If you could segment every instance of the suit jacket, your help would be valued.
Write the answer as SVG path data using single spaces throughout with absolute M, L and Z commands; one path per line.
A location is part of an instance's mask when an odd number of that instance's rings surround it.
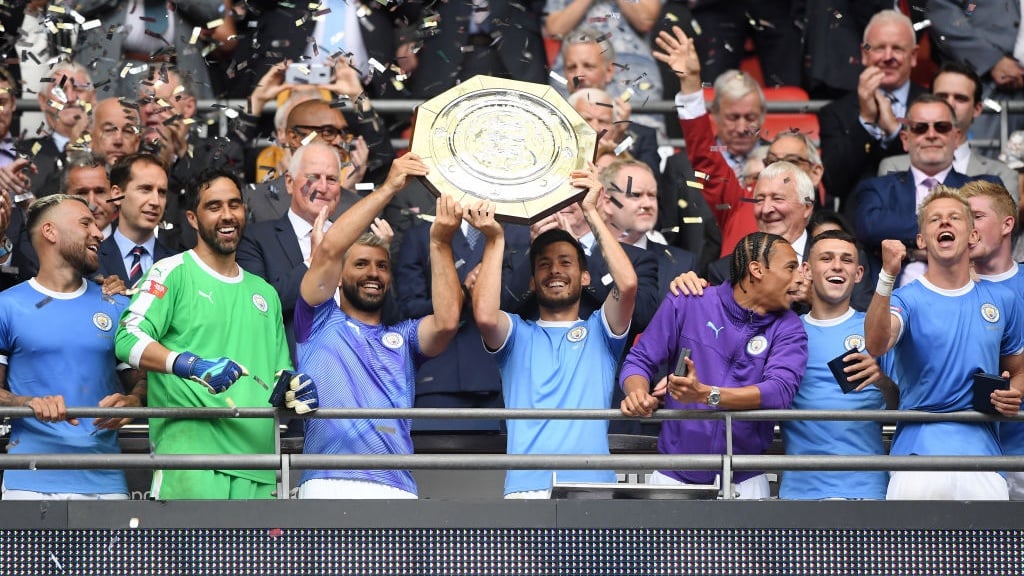
M 902 241 L 909 246 L 915 246 L 918 229 L 916 197 L 916 189 L 911 172 L 909 170 L 899 173 L 891 173 L 884 176 L 868 179 L 861 182 L 856 189 L 857 205 L 855 224 L 858 238 L 862 243 L 872 263 L 871 269 L 876 274 L 881 268 L 881 242 L 885 239 L 894 239 Z M 998 178 L 990 175 L 967 176 L 951 170 L 942 183 L 948 186 L 959 187 L 968 182 L 980 179 L 998 183 Z
M 857 94 L 853 92 L 832 102 L 819 111 L 821 154 L 824 167 L 823 184 L 830 197 L 837 198 L 845 204 L 857 182 L 864 178 L 874 177 L 883 158 L 900 154 L 904 151 L 898 139 L 891 142 L 885 148 L 859 122 L 860 109 Z M 925 88 L 910 83 L 908 105 L 919 95 L 926 93 Z
M 58 193 L 60 186 L 60 181 L 66 161 L 66 153 L 58 149 L 52 135 L 46 135 L 41 137 L 27 139 L 16 144 L 16 148 L 19 152 L 30 156 L 37 170 L 36 173 L 29 172 L 32 194 L 38 198 Z M 33 148 L 38 144 L 39 150 L 33 153 Z
M 992 0 L 978 5 L 979 9 L 966 13 L 966 2 L 947 0 L 929 0 L 927 8 L 927 16 L 931 21 L 932 46 L 941 54 L 944 59 L 965 61 L 975 68 L 979 75 L 985 76 L 1003 56 L 1012 56 L 1021 20 L 1021 12 L 1018 0 Z
M 137 97 L 137 87 L 139 82 L 146 79 L 148 73 L 130 74 L 122 78 L 122 45 L 125 35 L 119 28 L 124 26 L 127 13 L 135 4 L 126 0 L 82 0 L 76 3 L 77 11 L 88 20 L 99 19 L 101 25 L 90 30 L 80 30 L 74 55 L 74 60 L 88 66 L 93 84 L 104 85 L 103 90 L 109 90 L 109 95 L 126 97 L 134 101 Z M 196 99 L 209 99 L 213 97 L 208 69 L 201 52 L 205 42 L 190 44 L 190 31 L 197 26 L 205 29 L 206 23 L 221 17 L 224 6 L 222 0 L 178 0 L 170 14 L 174 21 L 173 51 L 176 57 L 176 69 L 191 76 L 196 85 Z
M 720 257 L 722 246 L 722 235 L 711 209 L 700 190 L 691 187 L 687 183 L 695 181 L 694 171 L 686 152 L 672 154 L 666 161 L 665 169 L 659 184 L 659 224 L 672 244 L 697 255 L 696 269 L 703 270 L 711 262 Z M 678 229 L 677 233 L 671 230 Z
M 129 274 L 125 267 L 124 262 L 112 233 L 112 235 L 101 241 L 99 248 L 99 273 L 104 276 L 115 274 L 127 284 L 129 280 Z M 154 247 L 153 261 L 156 262 L 162 259 L 175 255 L 176 251 L 164 245 L 159 236 L 156 240 Z
M 501 380 L 494 356 L 486 351 L 478 328 L 473 317 L 471 299 L 465 298 L 458 331 L 448 347 L 439 355 L 424 362 L 416 372 L 416 395 L 443 393 L 497 393 L 501 391 Z M 431 265 L 429 253 L 429 223 L 422 222 L 407 231 L 393 269 L 394 281 L 400 311 L 402 318 L 421 318 L 433 313 L 431 286 Z M 452 249 L 460 282 L 464 282 L 466 277 L 481 261 L 485 242 L 480 240 L 475 247 L 471 248 L 460 230 L 453 238 Z M 510 224 L 505 226 L 507 246 L 529 247 L 529 227 Z
M 449 2 L 434 2 L 432 6 L 424 11 L 424 18 L 433 13 L 439 16 L 435 34 L 425 39 L 419 54 L 419 66 L 407 83 L 414 98 L 430 98 L 455 85 L 463 61 L 467 53 L 464 49 L 469 35 L 469 22 L 474 10 L 471 2 L 453 1 Z M 541 0 L 520 0 L 516 2 L 505 1 L 489 3 L 489 21 L 499 58 L 512 79 L 544 84 L 546 80 L 546 59 L 541 31 L 541 20 L 545 2 Z
M 636 159 L 643 162 L 649 166 L 656 178 L 661 175 L 661 159 L 658 151 L 657 132 L 654 128 L 633 122 L 629 127 L 626 134 L 633 137 L 633 142 L 630 152 Z
M 990 175 L 998 177 L 1015 201 L 1019 203 L 1019 182 L 1017 172 L 1010 168 L 1003 162 L 989 158 L 972 151 L 967 165 L 966 176 Z M 879 165 L 878 176 L 882 176 L 896 172 L 907 172 L 910 167 L 909 155 L 905 154 L 886 158 Z
M 697 270 L 697 260 L 694 254 L 680 248 L 648 240 L 647 251 L 655 254 L 658 261 L 658 295 L 662 300 L 669 292 L 669 287 L 672 280 L 685 272 Z
M 871 17 L 880 10 L 893 8 L 892 0 L 833 0 L 829 2 L 818 2 L 806 0 L 805 7 L 806 76 L 808 80 L 808 91 L 812 93 L 825 93 L 829 90 L 849 92 L 856 91 L 859 75 L 863 69 L 860 65 L 864 30 Z

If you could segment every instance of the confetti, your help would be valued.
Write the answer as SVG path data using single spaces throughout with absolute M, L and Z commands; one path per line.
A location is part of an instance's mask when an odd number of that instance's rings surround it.
M 358 191 L 372 191 L 376 185 L 372 182 L 368 182 L 362 183 L 363 182 L 355 184 L 355 189 Z
M 233 409 L 233 415 L 237 418 L 240 414 L 240 412 L 233 400 L 229 397 L 226 397 L 225 400 L 228 406 Z
M 702 31 L 701 27 L 696 19 L 692 19 L 691 22 L 692 27 L 696 35 L 701 35 Z
M 53 552 L 51 552 L 50 555 L 50 559 L 55 565 L 60 572 L 64 572 L 63 566 L 62 565 L 59 560 Z
M 614 155 L 620 155 L 631 147 L 633 143 L 633 137 L 629 136 L 623 140 L 614 150 Z
M 703 222 L 702 217 L 698 216 L 693 216 L 689 217 L 685 217 L 682 219 L 684 224 L 698 224 Z
M 986 98 L 983 102 L 983 106 L 997 113 L 1001 113 L 1002 109 L 1001 105 L 997 102 L 991 98 Z
M 188 43 L 191 45 L 195 45 L 199 38 L 201 31 L 201 27 L 193 27 Z
M 607 196 L 608 200 L 619 209 L 623 209 L 624 207 L 622 203 L 619 200 L 612 196 Z
M 133 529 L 137 529 L 139 527 L 140 523 L 139 518 L 135 517 L 131 517 L 129 521 L 129 528 Z
M 698 190 L 702 190 L 705 188 L 704 187 L 703 183 L 696 181 L 691 181 L 689 180 L 685 182 L 687 186 Z
M 976 4 L 972 3 L 969 3 L 965 11 L 965 15 L 969 17 L 972 16 L 976 8 Z
M 915 32 L 919 32 L 928 28 L 932 25 L 931 20 L 927 19 L 914 23 L 913 28 Z
M 304 137 L 300 144 L 304 146 L 315 140 L 318 135 L 316 131 L 312 131 Z
M 553 70 L 552 70 L 549 75 L 550 78 L 559 84 L 563 86 L 568 86 L 568 81 L 562 76 Z

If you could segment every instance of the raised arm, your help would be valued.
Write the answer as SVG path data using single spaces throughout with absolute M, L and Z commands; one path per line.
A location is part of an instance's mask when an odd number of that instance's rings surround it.
M 422 176 L 428 174 L 428 168 L 417 155 L 410 153 L 394 161 L 385 183 L 343 213 L 324 236 L 323 240 L 312 254 L 310 266 L 302 281 L 300 292 L 303 299 L 312 306 L 318 305 L 333 297 L 340 280 L 342 267 L 341 260 L 345 253 L 371 224 L 374 219 L 405 185 L 409 176 Z
M 902 261 L 906 254 L 906 246 L 898 240 L 887 239 L 882 242 L 883 263 L 875 293 L 868 308 L 864 322 L 866 351 L 875 358 L 889 351 L 895 344 L 898 339 L 901 327 L 901 320 L 890 312 L 891 293 L 896 277 L 899 273 Z
M 488 202 L 482 202 L 471 205 L 465 215 L 467 221 L 485 236 L 485 245 L 478 278 L 472 294 L 472 303 L 474 317 L 486 347 L 491 350 L 496 350 L 502 346 L 508 335 L 511 325 L 509 318 L 500 308 L 502 284 L 501 279 L 505 240 L 503 227 L 494 220 L 495 204 Z
M 597 243 L 603 255 L 614 284 L 603 305 L 605 317 L 613 333 L 619 335 L 625 333 L 629 328 L 635 304 L 638 287 L 637 275 L 627 255 L 601 217 L 597 207 L 597 200 L 604 187 L 599 183 L 596 166 L 589 162 L 587 170 L 572 171 L 571 184 L 576 187 L 586 188 L 588 192 L 580 204 L 586 219 L 595 237 Z
M 461 224 L 463 211 L 461 206 L 451 196 L 443 195 L 437 199 L 435 217 L 430 229 L 429 251 L 431 264 L 431 288 L 433 307 L 433 314 L 424 317 L 418 328 L 418 335 L 421 352 L 428 357 L 436 356 L 442 352 L 457 332 L 460 319 L 463 293 L 460 287 L 458 275 L 455 268 L 451 244 L 453 236 Z

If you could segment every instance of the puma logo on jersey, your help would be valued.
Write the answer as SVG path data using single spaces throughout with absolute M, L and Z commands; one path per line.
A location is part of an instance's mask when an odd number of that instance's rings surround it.
M 718 339 L 719 332 L 724 328 L 724 324 L 722 327 L 717 327 L 710 321 L 708 321 L 706 325 L 706 326 L 710 328 L 715 332 L 716 340 Z
M 202 297 L 207 299 L 211 304 L 214 304 L 211 293 L 207 293 L 197 289 L 198 294 Z

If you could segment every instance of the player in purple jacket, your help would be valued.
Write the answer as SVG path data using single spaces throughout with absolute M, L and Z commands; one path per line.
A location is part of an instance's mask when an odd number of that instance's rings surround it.
M 662 365 L 674 366 L 681 348 L 691 349 L 686 376 L 669 375 L 666 408 L 715 410 L 788 409 L 803 375 L 807 358 L 807 337 L 799 318 L 789 307 L 804 292 L 805 281 L 794 250 L 781 236 L 759 232 L 744 236 L 733 252 L 730 283 L 704 289 L 703 297 L 668 296 L 624 362 L 619 379 L 626 396 L 619 408 L 629 416 L 651 416 L 659 401 L 651 394 L 651 381 Z M 725 423 L 720 420 L 673 420 L 664 422 L 659 439 L 659 452 L 667 454 L 721 454 L 725 452 Z M 733 422 L 734 454 L 762 454 L 772 441 L 774 422 Z M 764 498 L 770 496 L 767 478 L 760 472 L 737 472 L 734 479 L 740 498 Z M 649 479 L 649 484 L 713 483 L 717 474 L 712 471 L 658 471 Z

